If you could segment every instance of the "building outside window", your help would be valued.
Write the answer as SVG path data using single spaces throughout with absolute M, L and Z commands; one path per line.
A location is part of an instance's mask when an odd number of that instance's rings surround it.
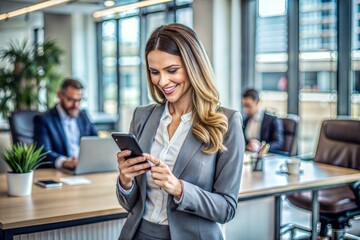
M 360 117 L 360 1 L 356 0 L 353 0 L 353 4 L 352 9 L 353 9 L 352 18 L 353 22 L 352 23 L 352 51 L 351 55 L 352 63 L 351 65 L 352 69 L 352 76 L 351 99 L 351 117 Z
M 335 118 L 337 114 L 337 94 L 336 90 L 337 58 L 337 0 L 299 0 L 299 67 L 299 83 L 300 91 L 298 96 L 288 96 L 287 91 L 288 82 L 293 81 L 287 78 L 288 64 L 288 29 L 292 27 L 288 21 L 288 0 L 257 0 L 256 28 L 255 67 L 255 76 L 254 87 L 260 90 L 260 96 L 262 100 L 262 105 L 279 116 L 285 116 L 288 112 L 287 107 L 288 97 L 299 99 L 299 113 L 301 120 L 299 134 L 299 153 L 313 152 L 318 138 L 313 133 L 318 133 L 322 120 L 330 118 Z M 354 73 L 353 109 L 359 105 L 358 93 L 356 89 L 357 79 L 356 70 Z M 360 114 L 355 108 L 352 115 Z M 358 35 L 352 38 L 359 38 Z
M 299 103 L 299 113 L 301 120 L 300 124 L 299 141 L 300 152 L 314 152 L 318 139 L 317 137 L 323 120 L 337 117 L 337 95 L 336 88 L 337 54 L 337 19 L 336 0 L 299 0 L 299 48 L 300 52 L 299 57 L 300 84 Z
M 279 116 L 285 116 L 287 112 L 287 70 L 288 66 L 287 62 L 288 58 L 287 52 L 288 48 L 288 39 L 287 28 L 288 24 L 287 19 L 287 8 L 285 0 L 271 0 L 271 3 L 267 0 L 259 0 L 257 5 L 256 24 L 256 35 L 255 58 L 255 74 L 254 85 L 256 89 L 260 90 L 261 105 L 269 111 L 274 113 Z

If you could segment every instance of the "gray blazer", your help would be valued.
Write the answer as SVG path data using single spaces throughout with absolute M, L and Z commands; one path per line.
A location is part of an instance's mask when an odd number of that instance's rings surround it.
M 199 141 L 190 130 L 180 151 L 173 170 L 173 174 L 183 181 L 183 201 L 178 205 L 174 202 L 173 197 L 169 195 L 167 210 L 170 233 L 173 240 L 194 239 L 223 239 L 218 223 L 225 223 L 233 219 L 237 206 L 244 152 L 244 139 L 242 127 L 242 119 L 239 112 L 221 107 L 219 111 L 228 117 L 229 129 L 224 138 L 224 144 L 229 150 L 225 152 L 219 152 L 209 155 L 202 153 L 203 142 Z M 145 209 L 146 189 L 146 177 L 144 174 L 135 178 L 135 186 L 129 195 L 125 195 L 117 188 L 117 194 L 119 202 L 129 213 L 128 217 L 120 235 L 119 239 L 132 239 L 142 218 Z M 155 104 L 135 109 L 129 131 L 136 136 L 143 150 L 149 154 L 165 105 Z

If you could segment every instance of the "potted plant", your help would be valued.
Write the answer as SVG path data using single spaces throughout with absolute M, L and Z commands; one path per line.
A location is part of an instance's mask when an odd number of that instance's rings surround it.
M 63 52 L 54 41 L 49 40 L 39 45 L 29 46 L 26 41 L 20 44 L 19 42 L 12 42 L 8 48 L 1 50 L 0 55 L 0 59 L 2 62 L 0 69 L 0 96 L 0 112 L 4 118 L 8 116 L 10 112 L 20 110 L 37 110 L 40 104 L 46 109 L 53 104 L 56 98 L 56 91 L 60 84 L 62 78 L 58 71 L 58 67 L 60 64 L 60 59 Z M 45 97 L 40 98 L 41 92 L 46 92 Z
M 14 196 L 23 196 L 30 195 L 32 190 L 33 177 L 33 173 L 35 169 L 42 165 L 48 162 L 42 162 L 48 152 L 42 153 L 43 146 L 37 149 L 34 143 L 29 146 L 24 143 L 15 144 L 9 149 L 5 151 L 4 158 L 5 162 L 8 164 L 12 171 L 7 173 L 7 178 L 8 194 Z

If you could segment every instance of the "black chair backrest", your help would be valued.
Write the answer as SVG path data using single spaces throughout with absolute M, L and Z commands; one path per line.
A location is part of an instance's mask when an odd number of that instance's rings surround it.
M 293 114 L 289 114 L 286 118 L 281 119 L 283 123 L 284 133 L 284 145 L 282 151 L 285 155 L 291 156 L 295 156 L 297 153 L 297 142 L 298 132 L 299 120 L 299 116 Z
M 37 111 L 33 111 L 27 110 L 29 111 L 19 111 L 13 112 L 9 118 L 9 123 L 12 137 L 14 145 L 15 143 L 21 142 L 25 143 L 29 145 L 33 143 L 34 129 L 34 125 L 33 120 L 35 116 L 41 114 L 41 113 Z
M 333 165 L 356 169 L 360 170 L 360 120 L 350 119 L 336 119 L 332 120 L 325 120 L 322 124 L 320 132 L 318 144 L 315 156 L 314 161 Z

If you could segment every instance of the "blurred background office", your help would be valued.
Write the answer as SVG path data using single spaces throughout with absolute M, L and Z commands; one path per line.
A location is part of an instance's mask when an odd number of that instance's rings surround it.
M 7 50 L 13 41 L 21 43 L 27 40 L 28 46 L 38 46 L 52 39 L 63 52 L 60 56 L 60 64 L 55 68 L 61 77 L 71 77 L 81 80 L 85 87 L 82 108 L 86 109 L 100 133 L 104 135 L 112 131 L 128 131 L 134 107 L 152 102 L 146 84 L 145 64 L 143 54 L 146 41 L 152 30 L 160 25 L 175 22 L 184 24 L 194 29 L 201 39 L 213 65 L 222 105 L 228 107 L 241 110 L 242 93 L 250 87 L 259 90 L 261 107 L 283 119 L 291 114 L 300 116 L 299 129 L 297 136 L 297 154 L 314 153 L 318 139 L 321 123 L 326 119 L 334 119 L 340 116 L 360 117 L 360 1 L 356 0 L 175 0 L 141 8 L 135 8 L 100 17 L 94 13 L 114 5 L 127 5 L 140 2 L 135 0 L 79 0 L 65 2 L 55 6 L 9 18 L 0 20 L 0 50 Z M 1 0 L 0 5 L 0 15 L 7 12 L 41 2 L 40 0 Z M 0 153 L 11 144 L 8 119 L 3 113 L 0 117 Z M 41 87 L 39 93 L 39 102 L 47 102 L 46 87 Z M 11 67 L 8 61 L 0 60 L 0 68 L 7 68 Z M 46 104 L 36 105 L 39 111 L 46 111 Z M 5 165 L 0 160 L 0 170 L 4 171 Z M 0 97 L 4 97 L 4 87 L 0 91 Z
M 8 49 L 10 42 L 27 40 L 29 45 L 43 43 L 48 39 L 54 40 L 63 51 L 58 69 L 61 76 L 81 79 L 86 87 L 86 100 L 83 104 L 100 130 L 127 130 L 134 107 L 151 102 L 146 87 L 143 54 L 144 43 L 153 29 L 162 24 L 177 22 L 185 24 L 193 28 L 198 32 L 213 63 L 222 103 L 225 106 L 240 109 L 242 91 L 249 87 L 254 87 L 260 91 L 261 104 L 279 117 L 284 117 L 289 113 L 298 114 L 301 120 L 298 138 L 298 153 L 313 152 L 317 139 L 313 133 L 318 133 L 322 119 L 335 118 L 340 115 L 360 116 L 360 55 L 359 50 L 360 38 L 359 21 L 360 5 L 359 1 L 313 0 L 288 1 L 284 0 L 179 0 L 138 9 L 133 9 L 101 18 L 95 18 L 92 13 L 105 8 L 103 0 L 80 0 L 58 5 L 0 21 L 0 49 Z M 26 1 L 1 1 L 0 8 L 3 13 L 40 2 L 36 0 Z M 7 119 L 3 116 L 0 121 L 2 129 L 7 129 Z M 137 1 L 114 1 L 122 5 Z M 6 61 L 1 61 L 2 68 L 7 65 Z

